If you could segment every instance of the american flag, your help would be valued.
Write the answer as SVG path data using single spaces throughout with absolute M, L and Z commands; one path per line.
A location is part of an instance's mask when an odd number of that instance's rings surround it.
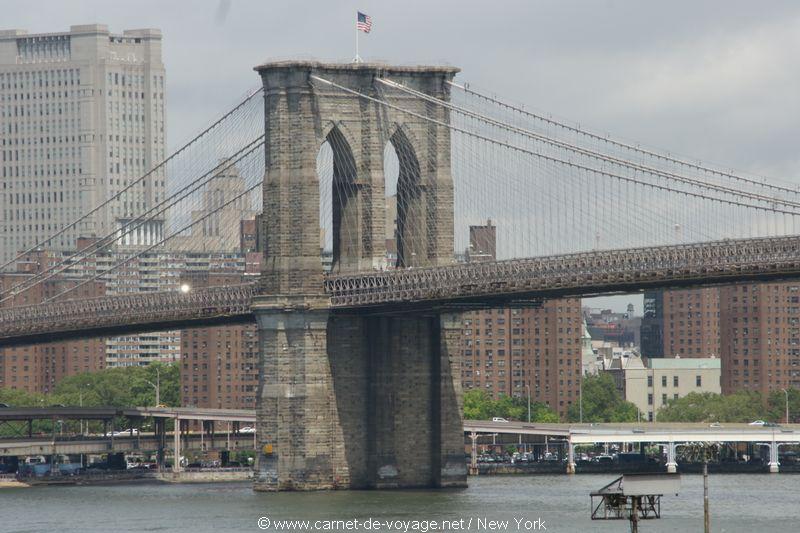
M 362 31 L 366 33 L 370 32 L 372 26 L 372 22 L 371 17 L 359 11 L 357 14 L 357 29 Z

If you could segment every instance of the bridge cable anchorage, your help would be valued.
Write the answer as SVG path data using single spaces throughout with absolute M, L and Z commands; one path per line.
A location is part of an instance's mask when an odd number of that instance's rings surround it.
M 487 142 L 567 166 L 581 169 L 586 171 L 620 180 L 638 184 L 655 189 L 668 191 L 736 206 L 762 210 L 777 213 L 795 215 L 795 212 L 749 204 L 680 190 L 647 182 L 637 179 L 607 172 L 600 169 L 578 164 L 571 161 L 550 156 L 471 131 L 444 122 L 401 107 L 324 79 L 314 75 L 309 76 L 316 81 L 328 84 L 351 94 L 437 125 L 442 126 L 466 135 L 472 136 Z
M 140 228 L 149 220 L 175 206 L 190 195 L 219 177 L 224 176 L 226 171 L 233 169 L 235 164 L 263 147 L 263 134 L 232 155 L 233 159 L 227 159 L 226 163 L 207 172 L 196 181 L 190 182 L 184 186 L 171 196 L 167 196 L 160 202 L 141 215 L 132 219 L 120 228 L 109 233 L 88 246 L 76 252 L 61 262 L 57 262 L 37 273 L 32 277 L 22 281 L 9 288 L 5 297 L 0 298 L 0 304 L 29 289 L 39 283 L 46 281 L 91 257 L 96 253 Z M 172 234 L 169 238 L 177 236 L 182 230 Z
M 794 202 L 751 192 L 743 189 L 737 189 L 695 179 L 644 165 L 591 150 L 582 148 L 576 145 L 548 137 L 535 132 L 496 120 L 490 117 L 426 94 L 386 78 L 375 78 L 378 82 L 453 111 L 518 134 L 595 159 L 615 164 L 684 183 L 721 192 L 738 196 L 745 196 L 752 199 L 764 202 L 789 206 L 800 209 L 800 201 Z
M 48 303 L 89 283 L 94 281 L 144 255 L 156 248 L 166 243 L 167 241 L 185 231 L 210 218 L 219 211 L 223 211 L 225 207 L 233 204 L 263 185 L 260 181 L 250 186 L 249 188 L 225 202 L 216 209 L 208 212 L 184 226 L 180 230 L 173 234 L 158 241 L 135 254 L 128 257 L 123 260 L 116 263 L 107 269 L 73 286 L 66 289 L 55 295 L 48 298 L 44 299 L 42 303 Z M 256 149 L 263 147 L 263 142 L 254 148 Z
M 475 90 L 464 85 L 449 81 L 444 81 L 448 85 L 497 105 L 514 111 L 534 119 L 578 134 L 594 140 L 638 153 L 642 155 L 688 167 L 725 178 L 747 183 L 762 188 L 766 188 L 785 193 L 800 194 L 800 188 L 793 188 L 772 182 L 765 178 L 758 180 L 700 164 L 684 159 L 674 157 L 668 153 L 661 153 L 605 136 L 600 135 L 562 121 L 557 121 L 550 116 L 546 116 L 529 111 L 521 107 L 500 99 Z
M 189 148 L 195 143 L 236 113 L 254 97 L 263 91 L 261 84 L 258 88 L 251 90 L 245 98 L 222 116 L 176 150 L 143 175 L 136 179 L 131 181 L 107 199 L 55 232 L 44 240 L 36 243 L 0 265 L 0 271 L 4 270 L 29 254 L 36 251 L 78 225 L 92 215 L 98 212 L 120 198 L 126 193 L 142 183 L 147 179 L 165 168 L 167 164 Z

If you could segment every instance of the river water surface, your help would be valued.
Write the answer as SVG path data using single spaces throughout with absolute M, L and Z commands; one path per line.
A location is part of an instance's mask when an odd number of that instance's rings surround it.
M 426 521 L 446 521 L 476 531 L 629 532 L 627 521 L 595 522 L 590 520 L 589 493 L 614 479 L 614 474 L 565 476 L 500 476 L 471 478 L 469 489 L 440 491 L 346 491 L 315 493 L 254 493 L 247 483 L 223 484 L 137 484 L 94 486 L 57 486 L 16 489 L 0 489 L 0 532 L 127 532 L 140 531 L 193 533 L 239 531 L 278 531 L 280 520 L 309 520 L 312 527 L 317 520 L 360 520 L 358 528 L 348 531 L 375 531 L 366 528 L 364 522 L 371 519 L 379 522 L 383 531 L 452 531 L 457 529 L 426 528 Z M 710 505 L 713 532 L 800 532 L 800 475 L 719 475 L 710 477 Z M 662 519 L 640 523 L 641 533 L 670 532 L 692 533 L 702 531 L 702 476 L 684 474 L 679 495 L 665 495 L 662 501 Z M 283 531 L 325 531 L 326 522 L 318 522 L 316 530 L 288 525 Z M 495 529 L 488 529 L 489 520 L 499 520 Z

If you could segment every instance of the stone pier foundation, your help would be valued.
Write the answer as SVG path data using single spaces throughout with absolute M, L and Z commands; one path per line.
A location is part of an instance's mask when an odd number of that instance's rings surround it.
M 363 317 L 356 315 L 331 314 L 326 311 L 267 311 L 257 313 L 260 333 L 262 382 L 256 416 L 260 447 L 256 490 L 311 490 L 345 488 L 369 488 L 456 487 L 466 485 L 458 353 L 460 331 L 459 318 L 453 315 Z

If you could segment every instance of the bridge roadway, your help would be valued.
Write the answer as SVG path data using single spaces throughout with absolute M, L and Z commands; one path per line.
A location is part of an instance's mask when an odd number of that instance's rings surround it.
M 575 473 L 574 448 L 579 445 L 645 443 L 662 445 L 667 452 L 667 470 L 674 473 L 677 468 L 677 448 L 696 443 L 750 443 L 769 447 L 769 470 L 776 473 L 779 468 L 779 450 L 781 446 L 800 444 L 800 425 L 766 426 L 754 426 L 747 424 L 721 424 L 717 425 L 682 423 L 608 424 L 531 424 L 515 422 L 498 422 L 464 421 L 465 432 L 471 437 L 473 445 L 473 465 L 475 468 L 475 440 L 480 434 L 535 435 L 561 438 L 568 446 L 568 472 Z
M 392 312 L 407 312 L 427 308 L 456 307 L 473 308 L 506 305 L 528 305 L 541 299 L 566 296 L 584 296 L 638 291 L 645 289 L 720 284 L 758 280 L 780 280 L 800 277 L 800 236 L 729 240 L 672 246 L 596 251 L 536 258 L 470 263 L 428 268 L 404 269 L 325 277 L 324 287 L 332 309 L 350 312 L 380 308 Z M 67 338 L 98 336 L 228 323 L 254 321 L 250 304 L 257 293 L 255 283 L 226 287 L 217 287 L 178 292 L 129 294 L 0 309 L 0 346 L 59 340 Z
M 768 426 L 753 426 L 746 424 L 723 424 L 719 425 L 678 423 L 610 424 L 557 424 L 481 421 L 466 420 L 464 424 L 465 435 L 472 444 L 474 459 L 476 439 L 483 435 L 507 435 L 531 442 L 530 438 L 538 439 L 546 437 L 564 442 L 568 447 L 568 469 L 574 470 L 574 446 L 588 444 L 615 444 L 642 443 L 663 445 L 667 453 L 669 471 L 676 469 L 676 449 L 687 444 L 702 442 L 725 443 L 752 443 L 770 447 L 770 471 L 777 471 L 779 446 L 800 444 L 800 425 Z M 51 408 L 0 408 L 0 423 L 37 420 L 111 420 L 115 417 L 124 416 L 135 419 L 151 418 L 162 421 L 170 419 L 178 421 L 222 422 L 228 424 L 225 430 L 217 433 L 191 433 L 184 430 L 179 440 L 173 431 L 173 447 L 179 451 L 185 447 L 192 450 L 233 449 L 252 449 L 255 445 L 254 434 L 242 434 L 237 432 L 239 424 L 254 425 L 256 417 L 255 411 L 195 408 L 120 408 L 55 407 Z M 157 435 L 144 433 L 138 436 L 92 437 L 81 437 L 63 440 L 54 437 L 44 438 L 23 437 L 0 440 L 0 455 L 64 454 L 122 452 L 160 449 Z M 166 440 L 166 431 L 161 446 Z
M 0 456 L 24 456 L 62 454 L 66 455 L 145 452 L 153 452 L 160 449 L 158 436 L 152 433 L 143 433 L 134 436 L 122 435 L 111 437 L 87 435 L 68 438 L 42 438 L 0 439 Z M 180 450 L 200 451 L 255 450 L 254 434 L 232 433 L 216 433 L 212 436 L 195 432 L 181 435 Z

